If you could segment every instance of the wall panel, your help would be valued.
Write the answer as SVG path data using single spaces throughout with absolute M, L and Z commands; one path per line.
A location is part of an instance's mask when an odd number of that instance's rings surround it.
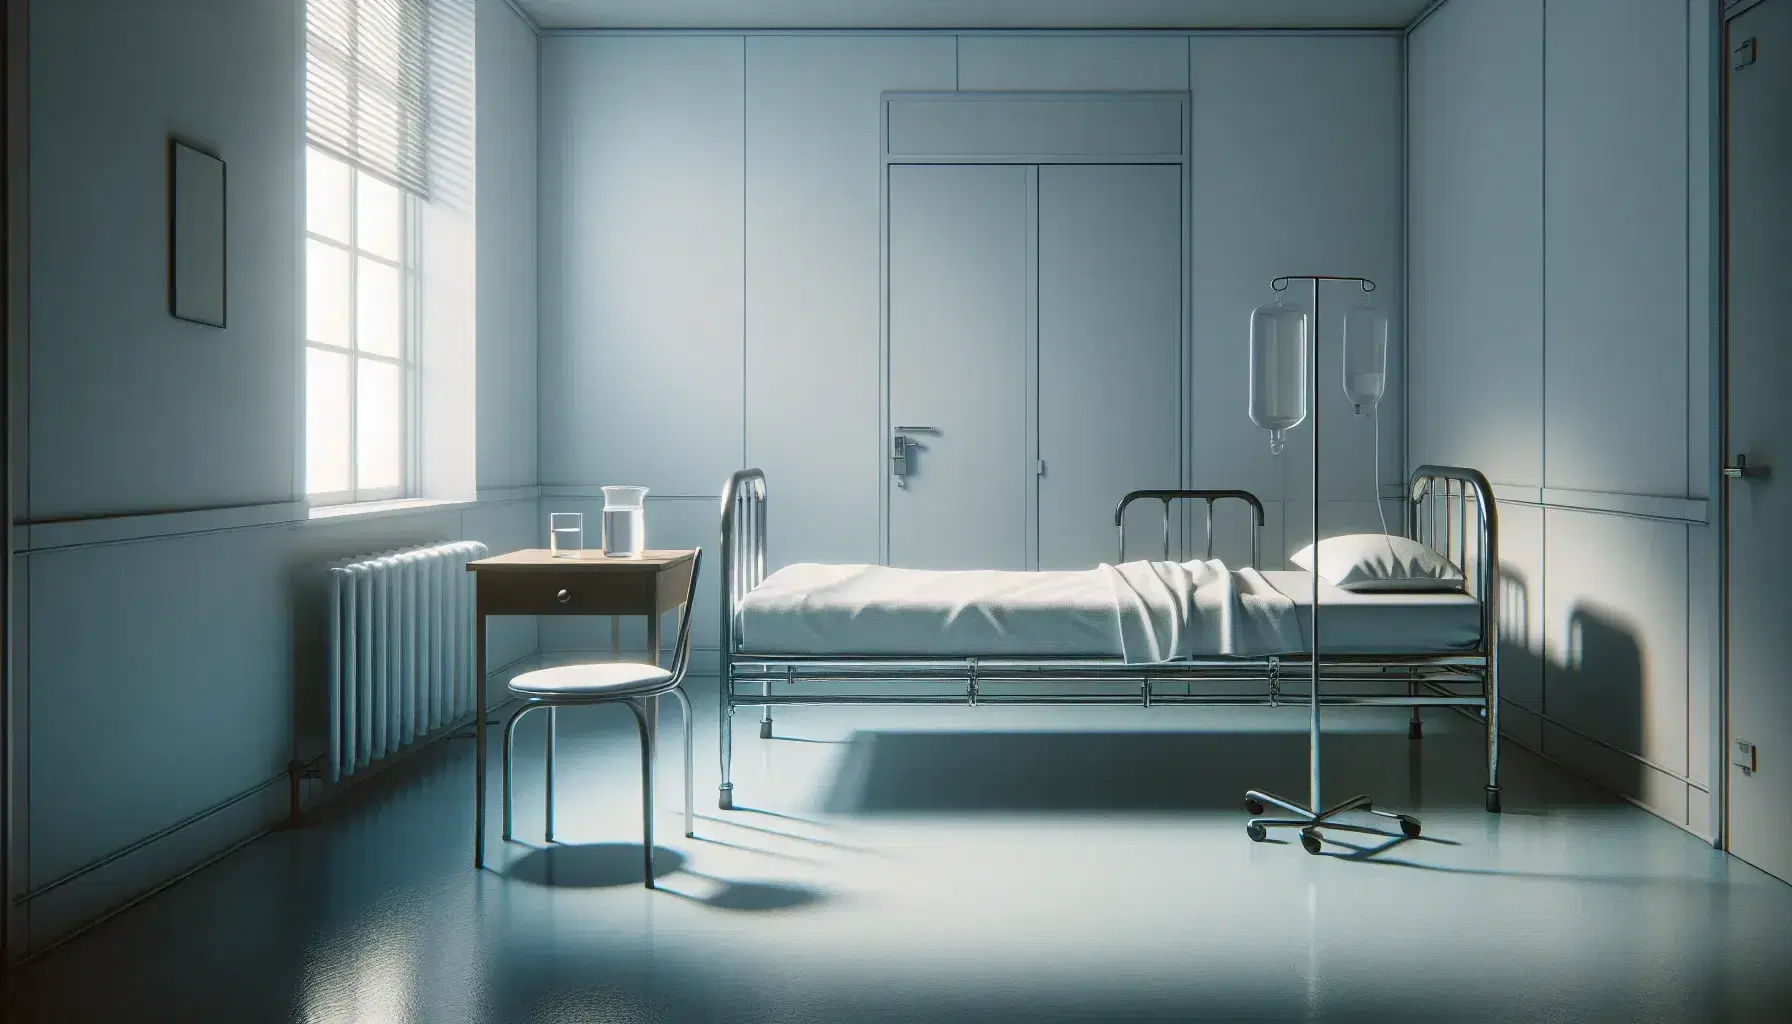
M 1450 0 L 1411 36 L 1409 66 L 1409 246 L 1407 255 L 1412 319 L 1409 456 L 1414 464 L 1451 463 L 1477 467 L 1495 483 L 1537 487 L 1542 485 L 1543 276 L 1542 0 Z
M 1548 4 L 1546 18 L 1545 330 L 1545 485 L 1572 489 L 1681 496 L 1687 493 L 1688 305 L 1686 3 L 1682 0 L 1580 0 Z
M 958 38 L 958 88 L 964 90 L 1045 90 L 1049 91 L 1164 90 L 1182 91 L 1188 87 L 1189 56 L 1183 35 L 1164 35 L 1040 36 L 969 35 Z
M 1503 593 L 1500 658 L 1501 686 L 1504 699 L 1539 714 L 1544 710 L 1544 683 L 1546 583 L 1544 544 L 1544 510 L 1534 506 L 1503 502 L 1498 506 L 1501 572 Z
M 302 20 L 283 4 L 145 4 L 121 0 L 32 5 L 30 33 L 30 393 L 28 516 L 38 517 L 278 501 L 289 499 L 294 481 L 297 345 L 301 171 Z M 215 150 L 227 162 L 227 327 L 222 329 L 175 319 L 168 314 L 168 137 L 173 133 Z M 94 74 L 96 54 L 103 54 L 106 74 Z
M 541 401 L 540 474 L 544 484 L 632 483 L 666 495 L 716 494 L 741 459 L 743 252 L 743 40 L 738 37 L 559 37 L 544 38 L 541 48 Z
M 1687 773 L 1687 526 L 1676 524 L 1550 508 L 1546 513 L 1546 624 L 1545 711 L 1551 718 L 1625 752 L 1637 754 L 1678 775 Z
M 293 642 L 284 553 L 279 529 L 235 531 L 168 541 L 105 546 L 31 555 L 30 651 L 31 691 L 30 726 L 31 884 L 45 883 L 278 773 L 290 751 L 289 651 Z

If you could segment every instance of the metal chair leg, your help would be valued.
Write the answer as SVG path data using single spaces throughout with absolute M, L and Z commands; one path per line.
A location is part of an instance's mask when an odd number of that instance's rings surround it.
M 554 810 L 555 746 L 557 727 L 557 707 L 548 706 L 549 714 L 547 719 L 545 749 L 545 822 L 544 839 L 548 842 L 554 842 Z
M 502 840 L 509 841 L 512 837 L 512 769 L 514 734 L 517 724 L 525 714 L 539 706 L 535 704 L 523 704 L 506 722 L 503 738 L 502 763 L 502 805 L 501 809 L 502 825 Z
M 694 762 L 694 731 L 692 717 L 692 707 L 687 695 L 678 687 L 670 691 L 677 699 L 681 706 L 683 716 L 685 761 L 684 766 L 684 798 L 685 820 L 684 834 L 687 838 L 694 837 L 694 780 L 693 776 Z
M 626 704 L 635 715 L 641 739 L 642 756 L 643 834 L 644 883 L 647 888 L 656 888 L 653 861 L 653 781 L 652 777 L 653 755 L 652 735 L 647 711 L 640 700 L 627 700 Z

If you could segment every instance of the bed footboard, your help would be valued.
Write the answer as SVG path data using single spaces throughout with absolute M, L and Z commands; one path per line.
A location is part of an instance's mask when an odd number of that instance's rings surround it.
M 738 648 L 738 606 L 741 599 L 762 581 L 765 575 L 766 519 L 766 489 L 764 473 L 757 468 L 740 470 L 732 474 L 724 489 L 721 504 L 721 587 L 719 647 L 720 737 L 720 779 L 718 808 L 733 809 L 731 767 L 733 695 L 733 658 Z M 772 723 L 769 703 L 762 710 L 761 737 L 770 738 Z M 769 681 L 763 684 L 769 695 Z

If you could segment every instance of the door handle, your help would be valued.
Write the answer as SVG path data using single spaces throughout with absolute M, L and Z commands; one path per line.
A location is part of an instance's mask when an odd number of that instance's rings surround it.
M 908 450 L 913 443 L 906 435 L 898 433 L 894 437 L 891 455 L 892 469 L 898 487 L 906 487 L 906 477 L 909 472 Z
M 892 469 L 898 487 L 906 487 L 906 478 L 910 471 L 910 449 L 916 446 L 914 441 L 906 435 L 913 433 L 922 433 L 939 434 L 938 429 L 930 426 L 897 426 L 893 440 L 891 454 Z
M 1752 466 L 1748 464 L 1747 456 L 1739 454 L 1734 465 L 1725 466 L 1722 470 L 1724 476 L 1730 478 L 1764 478 L 1770 475 L 1769 467 L 1761 466 Z

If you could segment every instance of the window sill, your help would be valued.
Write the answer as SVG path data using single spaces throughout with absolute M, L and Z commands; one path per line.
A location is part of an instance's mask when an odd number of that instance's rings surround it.
M 400 515 L 423 510 L 446 511 L 470 507 L 477 502 L 469 500 L 434 499 L 393 499 L 309 507 L 306 518 L 311 521 L 342 519 L 362 519 Z

